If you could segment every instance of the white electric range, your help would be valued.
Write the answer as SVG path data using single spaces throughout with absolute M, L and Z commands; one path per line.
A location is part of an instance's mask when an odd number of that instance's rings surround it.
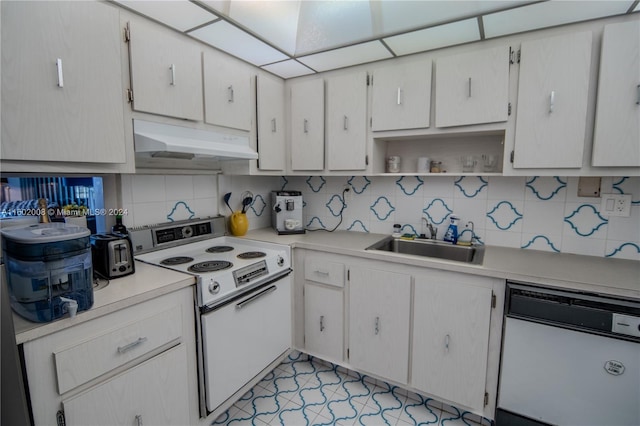
M 217 217 L 176 222 L 130 229 L 135 260 L 190 274 L 196 277 L 198 355 L 201 417 L 206 417 L 220 407 L 224 402 L 236 397 L 242 388 L 258 375 L 268 373 L 264 369 L 291 349 L 291 266 L 289 246 L 234 237 L 224 235 L 224 217 Z

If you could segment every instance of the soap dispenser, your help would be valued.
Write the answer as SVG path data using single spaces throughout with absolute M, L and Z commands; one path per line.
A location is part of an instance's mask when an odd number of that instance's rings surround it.
M 459 217 L 452 214 L 450 217 L 450 223 L 448 228 L 444 236 L 443 240 L 447 242 L 451 242 L 453 244 L 457 244 L 458 236 L 458 228 L 457 223 L 460 219 Z

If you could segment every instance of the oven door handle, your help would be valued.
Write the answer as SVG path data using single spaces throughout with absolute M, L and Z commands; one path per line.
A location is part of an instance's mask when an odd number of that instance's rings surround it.
M 255 294 L 241 302 L 236 304 L 236 309 L 240 309 L 255 301 L 264 296 L 277 290 L 277 285 L 273 285 Z

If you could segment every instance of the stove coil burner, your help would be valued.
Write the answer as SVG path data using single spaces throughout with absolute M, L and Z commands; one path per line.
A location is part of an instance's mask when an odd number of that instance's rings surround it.
M 226 261 L 221 261 L 213 260 L 211 261 L 207 261 L 201 262 L 191 265 L 188 269 L 188 271 L 196 273 L 200 273 L 213 272 L 222 270 L 230 268 L 233 266 L 233 263 Z
M 187 263 L 191 262 L 195 259 L 194 258 L 186 256 L 174 256 L 176 257 L 171 257 L 163 260 L 159 263 L 163 265 L 173 266 Z
M 251 251 L 247 252 L 244 252 L 237 255 L 238 258 L 243 259 L 252 259 L 265 257 L 267 255 L 263 252 L 257 251 Z
M 230 246 L 225 246 L 221 245 L 223 246 L 213 246 L 207 249 L 206 248 L 206 252 L 211 253 L 221 253 L 228 252 L 234 250 L 234 248 Z

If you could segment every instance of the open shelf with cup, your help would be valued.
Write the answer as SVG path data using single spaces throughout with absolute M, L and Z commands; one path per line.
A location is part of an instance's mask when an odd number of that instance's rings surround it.
M 403 176 L 412 175 L 502 175 L 503 167 L 504 143 L 504 131 L 449 135 L 442 134 L 423 136 L 374 138 L 374 150 L 373 175 Z

